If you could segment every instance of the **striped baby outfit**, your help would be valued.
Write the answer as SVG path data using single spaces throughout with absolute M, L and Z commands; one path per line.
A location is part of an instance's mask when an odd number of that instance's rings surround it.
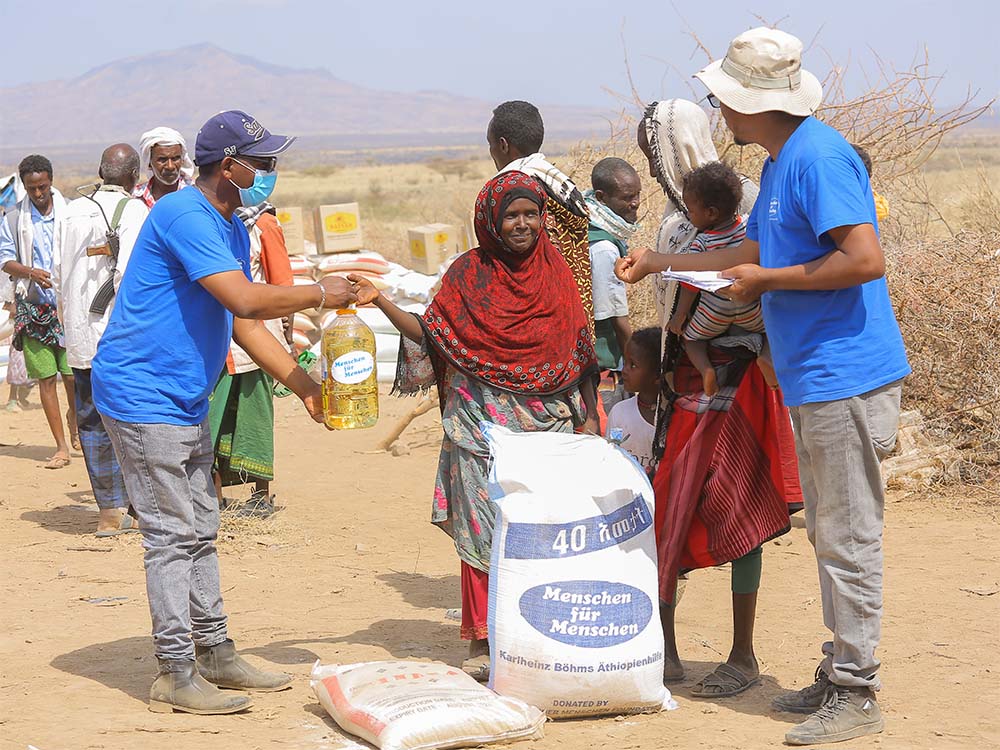
M 710 340 L 725 334 L 731 325 L 736 325 L 748 332 L 763 333 L 764 327 L 759 300 L 745 304 L 737 303 L 712 293 L 702 291 L 683 333 L 684 340 Z M 729 225 L 720 229 L 702 231 L 695 238 L 682 252 L 687 253 L 701 253 L 736 246 L 742 242 L 746 234 L 746 219 L 740 215 Z

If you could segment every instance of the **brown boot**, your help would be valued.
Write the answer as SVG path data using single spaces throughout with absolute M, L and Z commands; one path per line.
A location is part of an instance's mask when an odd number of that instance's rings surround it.
M 160 673 L 150 689 L 149 709 L 154 712 L 167 713 L 177 711 L 203 715 L 226 714 L 238 712 L 250 708 L 251 702 L 249 696 L 224 693 L 215 686 L 206 681 L 199 673 L 193 660 L 180 662 L 160 662 Z
M 283 673 L 269 673 L 258 669 L 242 658 L 236 651 L 234 643 L 230 638 L 212 647 L 196 646 L 196 659 L 198 670 L 206 680 L 220 687 L 251 691 L 269 692 L 282 690 L 291 686 L 291 676 Z

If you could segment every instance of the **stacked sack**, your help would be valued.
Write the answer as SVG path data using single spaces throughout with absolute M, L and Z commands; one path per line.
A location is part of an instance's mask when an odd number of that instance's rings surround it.
M 314 310 L 300 312 L 295 314 L 293 320 L 293 345 L 298 352 L 308 349 L 312 346 L 314 337 L 318 335 L 318 328 L 314 320 L 315 314 Z M 308 256 L 289 256 L 293 278 L 293 285 L 314 285 L 316 281 L 314 274 L 316 267 Z

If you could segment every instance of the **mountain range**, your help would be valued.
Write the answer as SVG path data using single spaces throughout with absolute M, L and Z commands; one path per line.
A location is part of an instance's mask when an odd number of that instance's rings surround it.
M 193 146 L 193 138 L 201 124 L 213 114 L 224 109 L 244 109 L 274 132 L 306 136 L 304 142 L 342 148 L 384 143 L 423 145 L 434 143 L 482 143 L 494 102 L 439 91 L 395 92 L 365 88 L 342 79 L 323 69 L 296 69 L 269 64 L 207 43 L 118 60 L 91 70 L 74 79 L 33 83 L 0 89 L 0 162 L 10 163 L 32 149 L 71 155 L 87 147 L 121 141 L 136 143 L 142 131 L 164 124 L 180 130 Z M 547 132 L 557 136 L 581 136 L 596 132 L 606 123 L 606 113 L 595 109 L 542 106 Z

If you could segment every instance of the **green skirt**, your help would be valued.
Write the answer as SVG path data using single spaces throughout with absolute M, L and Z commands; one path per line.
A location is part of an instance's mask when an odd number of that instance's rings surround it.
M 223 372 L 209 400 L 209 419 L 215 454 L 215 470 L 221 474 L 223 486 L 239 485 L 261 480 L 274 480 L 274 444 L 273 440 L 274 412 L 272 397 L 273 379 L 261 370 L 246 373 L 234 375 Z

